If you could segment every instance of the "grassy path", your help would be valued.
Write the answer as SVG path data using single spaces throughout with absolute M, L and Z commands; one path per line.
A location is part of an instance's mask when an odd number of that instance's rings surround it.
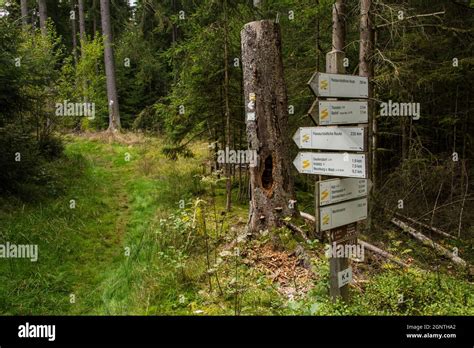
M 62 193 L 53 199 L 47 198 L 27 204 L 9 205 L 2 203 L 0 207 L 0 236 L 2 241 L 18 244 L 38 244 L 39 256 L 37 263 L 24 259 L 0 259 L 0 314 L 103 314 L 113 312 L 119 314 L 112 307 L 118 306 L 121 315 L 127 313 L 123 303 L 134 289 L 132 283 L 124 287 L 122 283 L 131 281 L 130 275 L 125 274 L 123 265 L 128 263 L 125 247 L 130 247 L 132 257 L 136 251 L 134 247 L 149 228 L 156 214 L 174 206 L 188 188 L 178 181 L 189 174 L 186 170 L 192 166 L 181 165 L 182 173 L 178 174 L 169 169 L 174 164 L 159 155 L 159 144 L 121 145 L 76 138 L 67 145 L 65 158 L 54 164 L 55 171 L 59 172 L 57 187 L 51 187 L 51 191 L 62 189 Z M 152 168 L 160 162 L 160 168 Z M 71 209 L 71 203 L 75 203 L 75 208 Z
M 331 304 L 327 290 L 328 262 L 322 257 L 313 258 L 314 288 L 303 298 L 292 301 L 278 293 L 278 284 L 266 276 L 261 264 L 249 263 L 249 255 L 237 258 L 230 247 L 235 239 L 233 229 L 244 224 L 248 208 L 235 204 L 231 214 L 223 214 L 224 199 L 223 186 L 216 185 L 217 195 L 211 197 L 200 177 L 201 165 L 207 151 L 206 145 L 199 144 L 192 146 L 196 157 L 171 161 L 162 155 L 163 144 L 157 139 L 139 139 L 134 135 L 123 135 L 122 143 L 110 142 L 97 136 L 87 138 L 69 137 L 64 158 L 50 164 L 49 172 L 54 173 L 56 179 L 44 189 L 50 194 L 42 197 L 32 195 L 29 204 L 0 197 L 0 243 L 38 244 L 39 260 L 0 258 L 0 315 L 7 315 L 125 315 L 129 314 L 146 315 L 233 314 L 236 307 L 244 315 L 274 315 L 295 314 L 299 315 L 396 314 L 472 314 L 472 285 L 463 279 L 412 270 L 400 271 L 387 264 L 372 273 L 369 265 L 359 265 L 368 277 L 364 291 L 353 290 L 352 305 Z M 263 251 L 269 238 L 262 235 L 260 239 L 240 244 L 243 253 Z M 294 249 L 296 242 L 289 231 L 281 229 L 275 232 L 289 253 Z M 195 197 L 203 197 L 207 202 L 199 206 L 188 204 Z M 180 202 L 186 202 L 186 209 L 178 209 Z M 398 300 L 401 293 L 406 299 L 401 305 Z M 313 249 L 321 251 L 323 246 L 316 243 Z

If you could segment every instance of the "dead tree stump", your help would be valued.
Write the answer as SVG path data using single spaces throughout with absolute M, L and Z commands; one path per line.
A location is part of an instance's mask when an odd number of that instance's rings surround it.
M 287 216 L 299 216 L 298 211 L 292 201 L 295 197 L 289 155 L 288 120 L 288 107 L 286 86 L 284 80 L 283 67 L 281 53 L 281 37 L 279 25 L 271 21 L 265 20 L 247 23 L 241 32 L 242 58 L 246 117 L 247 137 L 250 151 L 255 151 L 257 155 L 257 161 L 250 169 L 250 180 L 251 196 L 248 226 L 249 232 L 253 233 L 263 230 L 281 226 L 281 219 Z

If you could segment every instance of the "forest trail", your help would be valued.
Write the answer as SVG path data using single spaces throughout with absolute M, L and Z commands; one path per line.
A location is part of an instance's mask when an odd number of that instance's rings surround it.
M 271 246 L 269 233 L 246 243 L 238 235 L 245 223 L 248 211 L 246 205 L 235 202 L 231 213 L 224 214 L 225 189 L 222 179 L 205 176 L 202 165 L 207 155 L 207 143 L 198 143 L 191 145 L 196 157 L 171 160 L 162 155 L 163 141 L 157 138 L 149 138 L 127 133 L 112 141 L 101 133 L 87 136 L 67 136 L 65 156 L 51 165 L 57 175 L 53 185 L 44 188 L 48 194 L 37 201 L 7 205 L 0 202 L 0 230 L 6 239 L 21 244 L 37 244 L 40 258 L 34 264 L 29 260 L 11 260 L 0 263 L 0 314 L 131 315 L 179 315 L 220 314 L 275 315 L 296 314 L 313 315 L 410 313 L 415 314 L 470 313 L 472 297 L 461 295 L 469 293 L 470 284 L 459 279 L 411 270 L 407 272 L 378 260 L 357 265 L 365 275 L 354 287 L 353 307 L 331 303 L 327 290 L 328 264 L 323 253 L 323 245 L 316 241 L 305 247 L 311 258 L 312 268 L 308 270 L 302 266 L 295 250 L 299 243 L 286 228 L 275 232 L 281 246 L 279 250 Z M 402 304 L 397 303 L 398 292 L 410 297 Z M 426 295 L 427 282 L 433 291 Z
M 38 244 L 39 258 L 31 268 L 30 259 L 19 262 L 1 263 L 0 279 L 3 284 L 0 309 L 1 314 L 92 314 L 92 308 L 99 314 L 102 310 L 107 311 L 107 298 L 102 295 L 107 287 L 115 288 L 107 279 L 126 261 L 127 247 L 131 247 L 133 256 L 133 241 L 142 235 L 157 212 L 173 205 L 178 197 L 173 197 L 172 192 L 181 193 L 178 187 L 172 188 L 173 180 L 158 182 L 149 176 L 149 162 L 153 153 L 142 144 L 138 146 L 134 142 L 140 141 L 136 136 L 130 144 L 108 144 L 100 139 L 75 138 L 69 138 L 65 158 L 55 165 L 61 177 L 56 187 L 49 187 L 48 191 L 59 191 L 56 198 L 35 204 L 0 209 L 0 228 L 6 235 L 7 240 L 15 239 L 18 244 Z M 31 231 L 28 237 L 21 231 Z

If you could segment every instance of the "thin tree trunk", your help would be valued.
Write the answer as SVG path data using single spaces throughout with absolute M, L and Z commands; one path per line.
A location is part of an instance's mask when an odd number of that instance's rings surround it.
M 175 22 L 173 20 L 172 29 L 172 42 L 173 46 L 177 43 L 178 39 L 178 28 Z M 172 61 L 173 80 L 173 84 L 176 84 L 178 79 L 178 70 L 176 66 L 176 60 L 173 54 Z M 172 0 L 172 7 L 173 13 L 177 12 L 178 5 L 177 0 Z
M 177 26 L 175 22 L 173 22 L 172 27 L 172 42 L 173 44 L 177 42 L 178 36 L 177 30 Z M 177 11 L 177 5 L 176 0 L 172 0 L 172 7 L 173 13 L 176 13 Z
M 96 35 L 97 30 L 97 0 L 93 0 L 92 4 L 93 20 L 93 30 L 92 39 L 94 39 Z
M 217 125 L 218 124 L 214 125 L 214 144 L 213 148 L 214 152 L 213 154 L 214 164 L 214 170 L 217 171 L 220 169 L 218 158 L 218 146 L 219 148 L 218 142 L 219 144 L 218 129 Z
M 437 228 L 426 224 L 424 223 L 403 215 L 397 212 L 390 210 L 389 211 L 391 212 L 399 218 L 404 219 L 411 222 L 419 225 L 423 227 L 444 237 L 455 239 L 457 239 L 457 237 L 448 233 L 444 232 Z
M 84 0 L 78 0 L 79 23 L 79 27 L 81 44 L 81 49 L 82 47 L 82 42 L 84 42 L 86 38 L 85 20 L 84 9 Z
M 25 27 L 28 25 L 28 4 L 27 0 L 21 0 L 21 10 L 22 22 L 22 26 Z
M 375 38 L 374 31 L 374 25 L 372 11 L 372 0 L 361 0 L 360 35 L 359 68 L 359 75 L 362 76 L 368 77 L 369 81 L 369 137 L 371 145 L 369 148 L 369 157 L 370 161 L 369 170 L 369 176 L 373 183 L 373 189 L 375 188 L 376 180 L 376 153 L 377 145 L 376 132 L 377 126 L 372 98 L 374 94 L 373 84 L 374 70 L 372 59 L 374 48 L 374 42 Z
M 288 128 L 288 109 L 287 92 L 284 78 L 281 51 L 281 37 L 279 25 L 269 20 L 247 23 L 241 33 L 245 105 L 247 112 L 247 132 L 249 149 L 257 153 L 257 162 L 255 166 L 250 166 L 251 200 L 249 210 L 249 220 L 248 224 L 249 232 L 254 233 L 263 230 L 281 226 L 281 218 L 285 216 L 299 216 L 297 209 L 289 207 L 289 200 L 295 197 L 288 150 L 289 142 L 285 134 Z
M 333 22 L 332 31 L 332 50 L 344 51 L 346 31 L 345 19 L 346 7 L 344 0 L 336 0 L 333 6 L 333 13 L 332 18 Z
M 76 19 L 75 4 L 75 0 L 71 0 L 71 11 L 73 11 L 73 18 L 70 18 L 71 22 L 72 33 L 73 53 L 74 60 L 76 67 L 78 62 L 77 47 L 77 36 Z
M 317 29 L 316 38 L 316 46 L 317 62 L 316 60 L 317 66 L 317 71 L 320 71 L 320 58 L 321 54 L 320 43 L 321 40 L 320 39 L 321 34 L 320 29 L 320 18 L 318 13 L 318 17 L 316 19 L 316 25 Z M 317 0 L 316 3 L 319 9 L 320 2 L 319 4 L 319 0 Z
M 110 13 L 109 0 L 100 0 L 102 31 L 104 38 L 104 58 L 106 74 L 107 93 L 108 97 L 109 111 L 109 131 L 115 131 L 120 130 L 121 126 L 120 122 L 119 107 L 116 84 L 115 67 L 114 56 L 112 44 L 111 20 Z
M 97 12 L 98 14 L 97 5 L 97 0 L 93 0 L 92 4 L 93 22 L 93 29 L 92 40 L 95 40 L 97 34 L 99 29 L 98 26 L 99 23 L 100 26 L 100 21 L 98 22 L 97 19 Z M 99 65 L 97 61 L 95 63 L 95 68 L 96 74 L 99 74 Z
M 372 0 L 361 0 L 360 5 L 360 39 L 359 62 L 359 75 L 367 77 L 369 82 L 368 95 L 368 121 L 369 125 L 368 130 L 368 157 L 369 161 L 368 168 L 368 177 L 372 182 L 372 187 L 370 194 L 375 191 L 377 180 L 377 140 L 376 136 L 377 132 L 377 124 L 373 99 L 374 95 L 374 87 L 373 83 L 374 71 L 374 65 L 372 60 L 375 43 L 374 21 L 372 11 Z M 372 223 L 373 199 L 369 199 L 368 204 L 368 219 L 367 224 L 370 230 Z
M 84 46 L 86 42 L 85 16 L 84 7 L 84 0 L 78 0 L 79 23 L 80 38 L 81 50 L 81 57 L 85 56 L 84 55 Z M 86 94 L 87 90 L 87 80 L 83 79 L 82 85 L 83 95 L 84 101 L 87 102 L 87 98 Z
M 228 49 L 228 43 L 227 10 L 227 0 L 224 0 L 223 5 L 224 9 L 224 88 L 225 110 L 226 125 L 225 129 L 226 137 L 226 147 L 230 149 L 231 142 L 230 127 L 230 118 L 229 95 L 229 75 L 228 62 L 229 58 Z M 231 163 L 226 163 L 226 211 L 231 211 L 231 184 Z
M 38 0 L 39 14 L 40 19 L 40 23 L 41 33 L 44 35 L 48 34 L 47 33 L 47 29 L 46 25 L 47 21 L 47 9 L 46 0 Z
M 409 265 L 399 260 L 393 255 L 377 247 L 362 240 L 358 239 L 358 244 L 371 251 L 382 256 L 395 263 L 401 266 L 402 267 L 409 267 Z
M 245 163 L 244 171 L 241 163 L 239 166 L 239 197 L 238 199 L 240 203 L 246 202 L 246 190 L 248 186 L 246 184 L 246 177 L 248 172 L 248 168 Z M 245 129 L 245 122 L 241 123 L 239 121 L 238 125 L 239 129 L 239 149 L 243 149 L 243 133 Z M 243 78 L 240 78 L 240 104 L 243 105 L 245 100 L 244 95 Z M 242 64 L 239 64 L 240 76 L 243 76 L 243 71 Z M 244 121 L 245 119 L 245 109 L 243 109 L 243 113 L 240 115 L 243 116 Z
M 243 184 L 242 179 L 242 164 L 241 162 L 238 166 L 238 201 L 241 202 L 243 201 L 242 188 L 243 188 L 242 185 Z M 238 137 L 239 145 L 238 149 L 242 149 L 242 129 L 239 124 L 239 133 Z M 242 92 L 241 94 L 243 95 L 243 91 L 240 92 Z
M 455 263 L 460 266 L 465 267 L 468 265 L 465 260 L 456 255 L 455 254 L 426 236 L 413 228 L 409 226 L 405 223 L 395 218 L 392 218 L 391 221 L 393 224 L 399 227 L 405 232 L 409 234 L 416 239 L 422 242 L 423 244 L 432 248 L 440 255 L 444 256 L 450 259 Z

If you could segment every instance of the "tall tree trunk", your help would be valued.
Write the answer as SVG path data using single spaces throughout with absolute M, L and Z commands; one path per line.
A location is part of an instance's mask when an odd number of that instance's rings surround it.
M 224 0 L 223 5 L 224 9 L 224 88 L 225 110 L 226 126 L 225 130 L 226 134 L 226 147 L 230 149 L 231 142 L 230 127 L 230 118 L 229 95 L 229 70 L 228 66 L 229 62 L 228 43 L 227 8 L 227 0 Z M 231 211 L 231 184 L 231 163 L 226 163 L 226 211 Z
M 85 56 L 84 55 L 84 46 L 86 42 L 85 16 L 84 7 L 84 0 L 78 0 L 79 23 L 80 40 L 81 48 L 81 57 Z M 87 80 L 83 78 L 82 84 L 82 88 L 84 100 L 84 102 L 87 102 L 86 91 L 87 93 Z
M 86 35 L 85 24 L 84 5 L 84 0 L 78 0 L 79 23 L 79 28 L 81 44 L 81 49 L 82 47 L 82 42 L 85 41 Z
M 242 168 L 243 164 L 241 163 L 239 163 L 238 168 L 238 196 L 237 200 L 240 202 L 244 201 L 243 200 L 243 196 L 242 194 L 243 190 L 242 173 Z M 238 140 L 239 144 L 238 148 L 241 149 L 242 149 L 242 137 L 243 133 L 242 129 L 239 124 L 239 131 Z M 241 94 L 243 95 L 243 90 Z M 243 105 L 243 100 L 242 103 Z
M 178 37 L 177 26 L 175 22 L 173 22 L 172 27 L 172 43 L 176 43 L 178 39 Z M 178 0 L 172 0 L 172 7 L 173 13 L 176 13 L 177 11 L 178 5 L 176 1 Z
M 108 97 L 109 111 L 109 131 L 115 131 L 120 130 L 121 126 L 120 123 L 119 106 L 116 85 L 115 66 L 113 49 L 112 44 L 111 20 L 110 13 L 109 0 L 100 0 L 102 31 L 104 38 L 104 58 L 106 74 L 107 93 Z
M 290 170 L 291 166 L 288 153 L 289 143 L 286 134 L 288 127 L 288 109 L 287 92 L 284 80 L 281 50 L 281 37 L 279 25 L 269 20 L 247 23 L 241 32 L 242 48 L 242 57 L 245 103 L 247 114 L 246 122 L 249 150 L 257 152 L 257 163 L 249 169 L 250 174 L 251 196 L 248 227 L 251 233 L 280 226 L 282 217 L 287 216 L 297 216 L 297 210 L 289 206 L 289 200 L 295 198 L 293 182 Z
M 373 82 L 374 72 L 373 55 L 375 44 L 375 27 L 372 4 L 372 0 L 361 0 L 360 5 L 360 39 L 359 62 L 359 75 L 368 77 L 369 86 L 368 91 L 368 121 L 369 125 L 368 130 L 369 143 L 368 154 L 368 177 L 372 182 L 372 187 L 369 195 L 374 192 L 377 186 L 377 123 L 373 98 L 374 98 L 374 87 Z M 373 201 L 369 196 L 368 205 L 368 215 L 367 224 L 370 230 L 372 223 Z
M 21 0 L 21 10 L 22 22 L 22 26 L 25 27 L 28 25 L 28 4 L 27 0 Z
M 332 30 L 332 50 L 344 51 L 346 31 L 346 25 L 345 21 L 346 11 L 346 5 L 344 0 L 336 0 L 333 6 L 332 21 L 333 21 Z
M 95 36 L 98 29 L 97 28 L 97 0 L 93 0 L 92 4 L 93 20 L 93 28 L 92 39 L 95 39 Z
M 71 0 L 71 11 L 73 11 L 73 14 L 72 19 L 70 15 L 72 33 L 73 53 L 74 60 L 76 67 L 78 62 L 77 49 L 77 36 L 76 19 L 75 4 L 75 0 Z
M 173 81 L 173 84 L 176 84 L 178 79 L 178 71 L 175 57 L 173 55 L 172 60 Z M 178 40 L 178 28 L 177 24 L 173 21 L 172 28 L 172 44 L 174 45 Z M 178 8 L 181 6 L 180 2 L 177 0 L 172 0 L 172 7 L 173 13 L 177 13 Z
M 216 123 L 214 126 L 214 141 L 213 146 L 214 154 L 213 152 L 214 158 L 214 170 L 217 171 L 220 169 L 218 158 L 218 149 L 219 145 L 218 126 Z
M 45 35 L 47 34 L 47 29 L 46 25 L 47 19 L 47 9 L 46 0 L 38 0 L 39 13 L 40 21 L 40 26 L 42 34 Z
M 246 201 L 245 198 L 246 186 L 246 182 L 245 178 L 247 174 L 248 167 L 246 165 L 244 174 L 243 175 L 242 164 L 239 164 L 239 192 L 238 201 L 242 203 Z M 245 122 L 238 122 L 239 134 L 239 149 L 243 149 L 243 133 L 245 129 Z M 240 104 L 243 105 L 245 100 L 244 95 L 243 79 L 240 79 L 240 90 L 239 88 L 240 96 Z M 240 76 L 243 76 L 242 64 L 239 64 Z M 245 109 L 243 109 L 243 113 L 239 115 L 245 119 Z
M 374 50 L 375 40 L 374 24 L 372 12 L 372 0 L 361 0 L 360 25 L 360 40 L 359 63 L 359 75 L 364 76 L 369 78 L 369 102 L 369 130 L 368 135 L 370 139 L 369 156 L 370 165 L 369 166 L 369 178 L 371 178 L 374 190 L 376 186 L 377 162 L 377 156 L 376 152 L 377 146 L 377 124 L 374 111 L 375 111 L 372 99 L 374 95 L 373 81 L 374 73 L 374 68 L 372 58 Z
M 316 36 L 316 53 L 317 55 L 316 60 L 317 66 L 317 70 L 320 71 L 320 51 L 321 53 L 320 44 L 320 38 L 321 34 L 320 27 L 320 21 L 319 12 L 318 15 L 316 19 L 316 27 L 317 31 Z M 316 3 L 318 7 L 318 9 L 320 5 L 319 0 L 316 0 Z

